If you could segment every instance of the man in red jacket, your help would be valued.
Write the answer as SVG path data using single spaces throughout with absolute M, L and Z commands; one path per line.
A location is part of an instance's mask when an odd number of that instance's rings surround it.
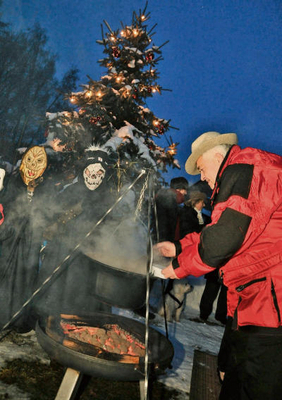
M 200 276 L 217 268 L 220 277 L 228 288 L 228 313 L 229 319 L 223 339 L 219 356 L 219 370 L 225 373 L 219 400 L 269 400 L 281 398 L 282 394 L 282 218 L 282 156 L 252 148 L 241 149 L 237 144 L 237 135 L 233 133 L 221 134 L 217 132 L 205 132 L 192 143 L 191 154 L 186 162 L 185 168 L 188 174 L 201 174 L 201 180 L 206 181 L 213 190 L 212 199 L 212 222 L 199 233 L 191 233 L 178 242 L 164 242 L 156 245 L 161 254 L 168 257 L 175 257 L 171 264 L 162 271 L 166 278 L 179 279 L 189 275 Z

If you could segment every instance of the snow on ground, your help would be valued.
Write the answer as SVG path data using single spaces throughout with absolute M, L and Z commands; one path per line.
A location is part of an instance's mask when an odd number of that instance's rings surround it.
M 6 362 L 12 361 L 18 359 L 28 362 L 39 361 L 43 363 L 48 365 L 50 364 L 50 360 L 47 355 L 38 343 L 36 337 L 35 332 L 31 330 L 31 332 L 21 335 L 21 340 L 18 344 L 11 341 L 0 341 L 0 369 L 5 367 Z M 23 392 L 14 384 L 12 385 L 8 385 L 0 381 L 0 398 L 7 398 L 11 400 L 29 400 L 31 396 Z
M 158 378 L 159 381 L 169 387 L 179 391 L 183 394 L 183 400 L 189 398 L 191 376 L 192 372 L 194 349 L 200 349 L 215 354 L 219 353 L 218 352 L 224 328 L 220 326 L 214 326 L 193 322 L 188 319 L 198 316 L 199 304 L 200 299 L 204 286 L 205 280 L 189 278 L 189 283 L 194 286 L 194 290 L 186 296 L 186 304 L 180 323 L 167 323 L 168 331 L 168 336 L 174 347 L 174 357 L 172 363 L 172 369 L 167 369 L 166 374 Z M 40 361 L 48 364 L 50 361 L 48 357 L 37 342 L 35 333 L 33 331 L 22 335 L 22 342 L 20 345 L 6 341 L 0 342 L 0 369 L 4 366 L 6 361 L 10 361 L 14 359 L 21 359 L 24 361 Z M 8 386 L 0 381 L 0 395 L 8 395 L 10 400 L 29 399 L 28 395 L 21 393 L 15 385 Z M 166 335 L 164 319 L 157 314 L 155 319 L 151 321 L 149 325 Z M 144 318 L 138 316 L 129 310 L 113 309 L 114 313 L 138 320 L 144 322 Z M 158 293 L 159 280 L 156 282 L 150 296 L 150 304 L 154 307 L 157 301 L 157 297 L 154 290 Z M 213 316 L 209 320 L 214 321 Z
M 189 318 L 199 317 L 199 304 L 206 280 L 203 278 L 197 279 L 192 277 L 187 280 L 195 288 L 192 292 L 187 294 L 185 308 L 182 314 L 180 322 L 167 323 L 168 331 L 168 339 L 172 342 L 174 349 L 174 357 L 172 361 L 172 369 L 167 369 L 166 374 L 158 378 L 159 381 L 170 387 L 185 393 L 189 394 L 193 363 L 194 350 L 199 349 L 214 354 L 218 353 L 224 330 L 223 326 L 216 325 L 214 326 L 190 321 Z M 156 314 L 156 318 L 150 322 L 150 326 L 160 331 L 165 335 L 166 333 L 164 319 Z M 138 317 L 133 312 L 126 310 L 117 310 L 113 310 L 121 315 L 135 319 L 144 320 L 144 318 Z M 150 303 L 154 307 L 156 303 L 154 295 L 155 284 L 150 297 Z M 214 318 L 214 314 L 212 314 L 209 319 L 212 322 L 216 322 Z

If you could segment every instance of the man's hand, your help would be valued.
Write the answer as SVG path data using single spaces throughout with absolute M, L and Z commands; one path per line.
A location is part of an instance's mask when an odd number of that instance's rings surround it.
M 176 248 L 173 242 L 165 241 L 163 242 L 157 243 L 154 247 L 162 256 L 167 257 L 175 257 L 176 255 Z
M 167 267 L 165 268 L 160 272 L 166 277 L 164 278 L 175 279 L 179 279 L 175 273 L 175 272 L 171 264 Z

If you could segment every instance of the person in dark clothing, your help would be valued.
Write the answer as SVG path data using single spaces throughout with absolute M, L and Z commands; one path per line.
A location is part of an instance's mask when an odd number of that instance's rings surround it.
M 200 322 L 207 322 L 208 318 L 212 312 L 214 302 L 218 294 L 218 299 L 216 308 L 215 313 L 215 319 L 224 325 L 226 324 L 227 320 L 227 289 L 225 285 L 220 282 L 217 271 L 216 270 L 205 274 L 206 284 L 201 298 L 200 305 Z
M 183 203 L 185 199 L 185 195 L 187 195 L 189 184 L 186 178 L 182 177 L 171 178 L 170 184 L 170 188 L 162 188 L 157 192 L 155 200 L 155 207 L 153 231 L 153 242 L 164 241 L 172 241 L 180 239 L 179 212 L 179 205 Z M 133 311 L 140 316 L 145 317 L 146 313 L 146 307 L 144 306 L 139 309 Z M 150 312 L 149 315 L 149 319 L 154 319 L 155 315 Z
M 180 236 L 179 225 L 179 205 L 183 203 L 187 194 L 189 185 L 187 180 L 183 177 L 172 178 L 170 184 L 170 189 L 163 188 L 158 191 L 155 199 L 156 203 L 156 221 L 155 234 L 157 242 L 166 241 L 170 241 L 179 240 Z
M 53 199 L 53 218 L 43 232 L 43 238 L 48 242 L 42 253 L 42 260 L 36 283 L 38 288 L 51 277 L 55 269 L 60 266 L 60 272 L 54 276 L 37 297 L 34 307 L 36 314 L 41 318 L 50 315 L 56 315 L 61 313 L 70 314 L 76 314 L 80 312 L 97 311 L 110 312 L 111 308 L 96 299 L 95 294 L 96 276 L 92 266 L 82 262 L 85 258 L 86 252 L 95 245 L 95 239 L 99 237 L 99 227 L 95 230 L 95 234 L 89 236 L 89 233 L 114 202 L 111 192 L 113 179 L 107 180 L 111 173 L 111 166 L 107 152 L 99 148 L 92 146 L 85 151 L 85 155 L 79 163 L 77 179 L 74 183 L 69 185 Z M 111 219 L 111 214 L 107 220 Z
M 208 318 L 212 312 L 214 302 L 219 292 L 219 294 L 215 314 L 215 319 L 223 324 L 226 324 L 227 312 L 227 289 L 219 280 L 217 271 L 212 271 L 212 272 L 205 274 L 206 283 L 200 302 L 200 317 L 194 320 L 198 322 L 207 322 Z M 209 224 L 211 221 L 210 217 L 201 212 L 204 207 L 207 197 L 205 193 L 197 191 L 190 192 L 190 199 L 184 203 L 184 206 L 181 211 L 180 222 L 180 237 L 181 239 L 188 234 L 194 232 L 200 233 L 205 225 Z
M 210 217 L 201 212 L 204 207 L 207 197 L 205 193 L 198 191 L 192 191 L 189 196 L 188 200 L 184 202 L 184 206 L 180 210 L 180 237 L 181 239 L 185 236 L 190 233 L 195 232 L 199 233 L 203 228 L 206 224 L 210 223 Z
M 33 146 L 24 153 L 19 168 L 5 179 L 3 190 L 1 190 L 1 203 L 3 207 L 3 218 L 0 228 L 0 321 L 0 330 L 8 323 L 10 328 L 22 332 L 26 332 L 34 328 L 34 323 L 29 307 L 25 308 L 16 319 L 12 318 L 31 295 L 33 291 L 33 285 L 36 279 L 38 267 L 38 256 L 41 244 L 40 239 L 44 224 L 44 208 L 40 188 L 44 179 L 43 175 L 47 166 L 47 156 L 45 150 L 42 146 Z

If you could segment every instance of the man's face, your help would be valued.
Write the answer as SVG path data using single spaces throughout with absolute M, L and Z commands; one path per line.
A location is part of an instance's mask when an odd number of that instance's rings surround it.
M 197 167 L 201 175 L 201 180 L 207 182 L 211 189 L 214 189 L 216 179 L 219 169 L 221 163 L 224 157 L 217 153 L 218 154 L 205 154 L 199 157 L 197 161 Z
M 187 190 L 185 189 L 177 189 L 181 194 L 185 196 L 186 194 L 187 196 Z

